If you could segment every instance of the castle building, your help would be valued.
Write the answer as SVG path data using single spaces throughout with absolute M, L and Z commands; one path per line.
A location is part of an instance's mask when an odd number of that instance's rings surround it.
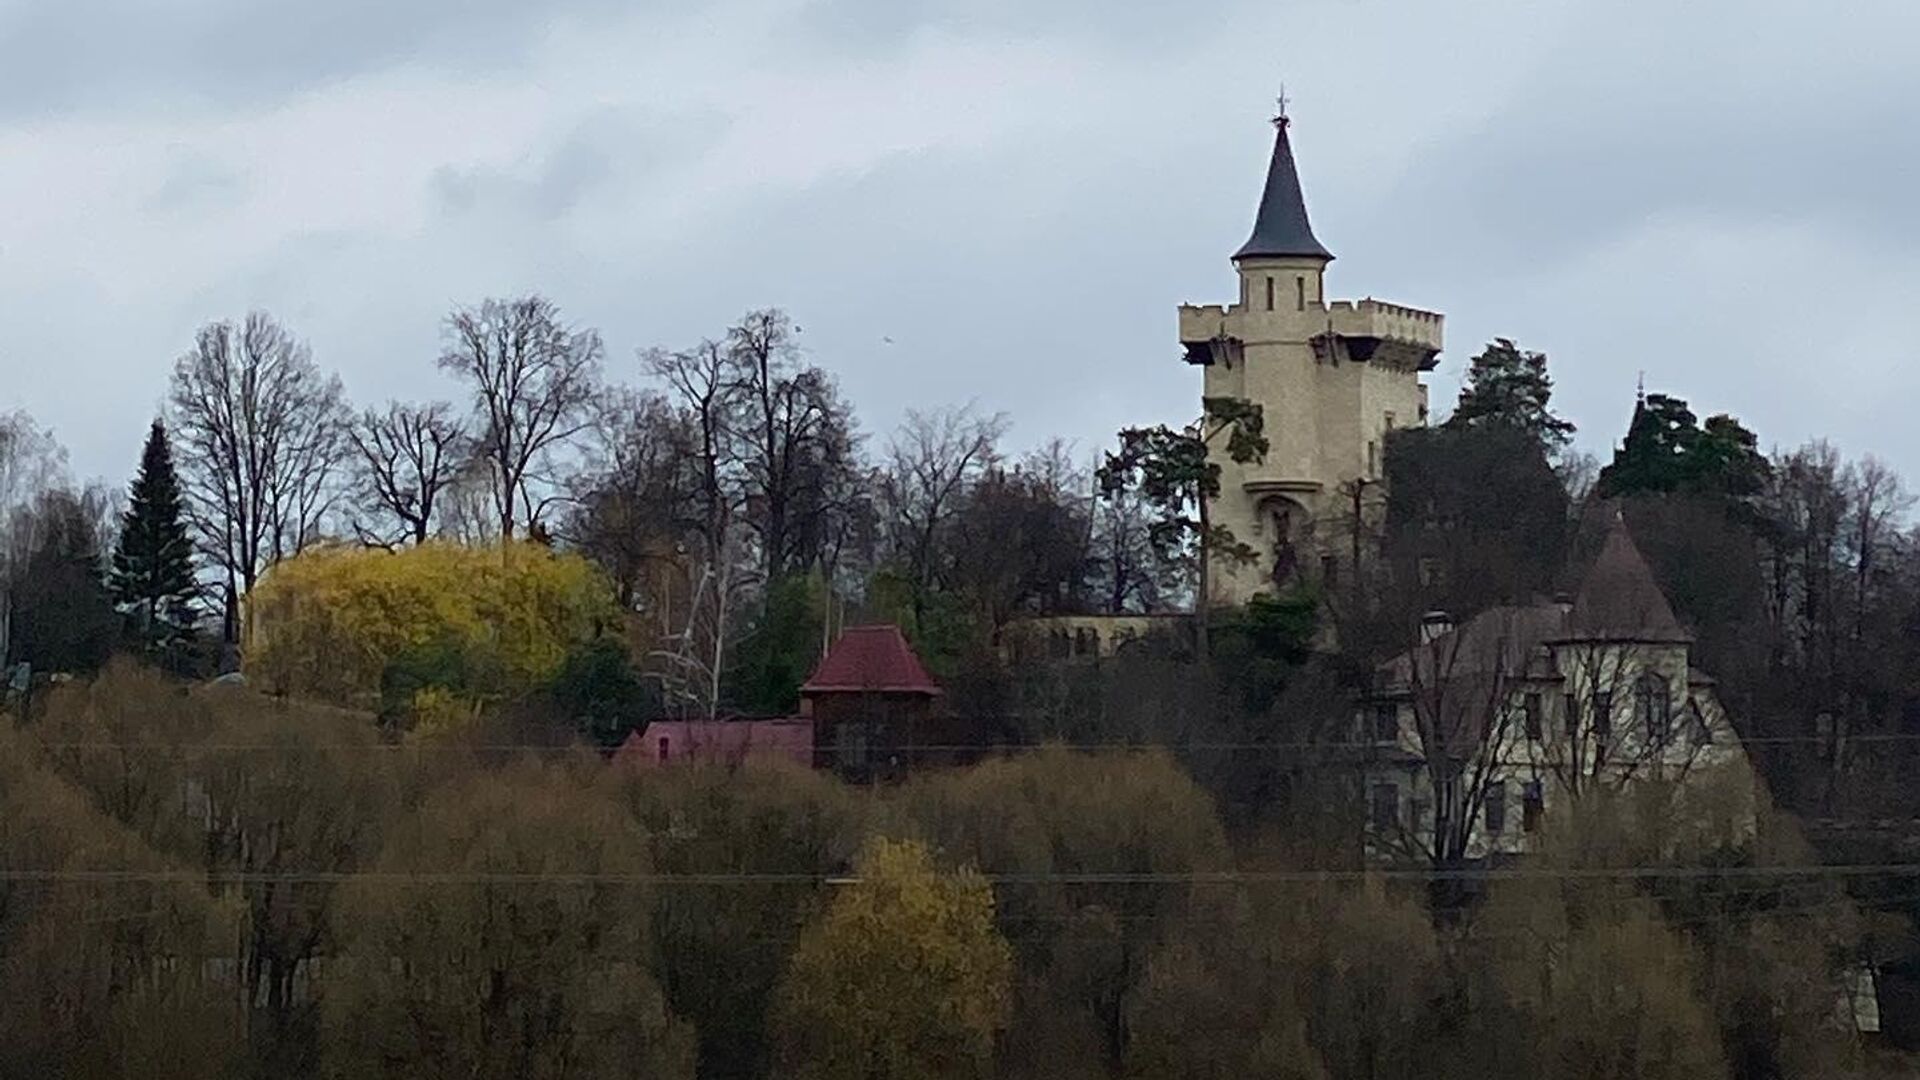
M 1253 563 L 1218 557 L 1211 569 L 1208 601 L 1212 606 L 1240 605 L 1255 594 L 1301 580 L 1338 574 L 1350 554 L 1357 519 L 1377 507 L 1386 433 L 1397 426 L 1425 423 L 1428 391 L 1419 374 L 1436 366 L 1443 339 L 1441 314 L 1375 300 L 1327 300 L 1324 279 L 1334 255 L 1315 237 L 1308 218 L 1283 108 L 1275 123 L 1274 149 L 1251 237 L 1231 256 L 1238 278 L 1238 299 L 1230 305 L 1183 305 L 1179 310 L 1179 333 L 1186 360 L 1203 368 L 1203 398 L 1243 399 L 1261 407 L 1269 449 L 1263 461 L 1238 464 L 1227 454 L 1225 432 L 1209 432 L 1209 456 L 1221 467 L 1221 491 L 1208 507 L 1210 518 L 1258 553 Z

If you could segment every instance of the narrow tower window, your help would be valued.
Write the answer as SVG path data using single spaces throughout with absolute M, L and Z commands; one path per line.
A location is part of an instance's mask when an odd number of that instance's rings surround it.
M 1274 310 L 1275 297 L 1274 282 L 1273 277 L 1269 276 L 1265 278 L 1266 292 L 1266 310 L 1270 311 Z
M 1304 276 L 1296 276 L 1296 310 L 1304 310 L 1305 299 L 1304 286 Z

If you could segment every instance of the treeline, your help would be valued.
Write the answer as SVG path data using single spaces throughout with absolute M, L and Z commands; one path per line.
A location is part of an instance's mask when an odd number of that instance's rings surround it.
M 99 485 L 79 490 L 66 476 L 58 445 L 21 413 L 0 424 L 0 515 L 15 633 L 7 657 L 50 671 L 92 671 L 115 648 L 133 646 L 173 669 L 204 674 L 234 666 L 249 631 L 245 600 L 272 567 L 316 545 L 365 545 L 393 550 L 435 539 L 468 544 L 527 537 L 584 554 L 605 572 L 670 709 L 698 714 L 791 709 L 795 677 L 825 626 L 858 616 L 901 622 L 943 675 L 981 657 L 998 627 L 1021 613 L 1145 610 L 1182 593 L 1180 554 L 1153 542 L 1151 510 L 1135 497 L 1096 499 L 1090 467 L 1057 442 L 1021 456 L 1002 446 L 1005 418 L 965 406 L 911 412 L 896 432 L 869 438 L 829 372 L 810 361 L 800 329 L 782 311 L 757 311 L 691 348 L 646 348 L 613 364 L 597 331 L 570 323 L 550 300 L 530 295 L 458 308 L 446 318 L 438 366 L 463 393 L 460 400 L 351 405 L 341 383 L 291 330 L 263 312 L 206 325 L 177 364 L 128 501 Z
M 363 716 L 220 685 L 187 689 L 154 673 L 117 665 L 95 681 L 58 687 L 28 724 L 0 727 L 0 1074 L 25 1076 L 932 1077 L 1386 1076 L 1833 1077 L 1863 1064 L 1841 1008 L 1841 972 L 1880 931 L 1810 859 L 1785 819 L 1767 813 L 1757 828 L 1663 812 L 1661 789 L 1585 801 L 1547 824 L 1555 839 L 1523 871 L 1483 880 L 1480 904 L 1436 919 L 1421 876 L 1368 875 L 1349 857 L 1319 852 L 1304 813 L 1255 838 L 1230 839 L 1209 797 L 1166 752 L 1037 750 L 871 790 L 769 762 L 731 770 L 612 768 L 596 756 L 386 745 Z
M 91 671 L 117 648 L 202 676 L 237 666 L 248 594 L 269 568 L 315 546 L 391 550 L 529 536 L 596 566 L 618 609 L 527 682 L 438 640 L 387 659 L 377 701 L 350 700 L 393 719 L 424 688 L 466 703 L 542 693 L 579 736 L 611 743 L 652 715 L 783 714 L 833 628 L 860 618 L 900 623 L 986 742 L 1308 743 L 1347 736 L 1346 702 L 1426 611 L 1473 612 L 1565 591 L 1615 513 L 1624 513 L 1776 794 L 1796 810 L 1826 818 L 1911 816 L 1905 773 L 1920 742 L 1920 552 L 1902 479 L 1874 458 L 1850 461 L 1824 441 L 1770 453 L 1732 416 L 1697 417 L 1678 397 L 1644 394 L 1614 455 L 1604 463 L 1568 449 L 1573 426 L 1553 412 L 1546 357 L 1499 339 L 1473 358 L 1459 403 L 1446 422 L 1389 438 L 1382 475 L 1335 492 L 1314 541 L 1335 555 L 1333 577 L 1303 569 L 1250 607 L 1210 618 L 1206 666 L 1153 662 L 1077 673 L 1004 660 L 1003 630 L 1024 614 L 1183 610 L 1195 592 L 1203 547 L 1219 558 L 1255 555 L 1245 539 L 1202 528 L 1196 502 L 1219 482 L 1201 435 L 1248 459 L 1265 453 L 1261 414 L 1244 402 L 1210 402 L 1201 428 L 1132 428 L 1089 470 L 1056 443 L 1022 457 L 1003 446 L 1004 419 L 961 407 L 912 414 L 889 436 L 866 437 L 831 375 L 803 350 L 803 331 L 779 311 L 759 311 L 690 348 L 648 348 L 613 366 L 597 333 L 568 323 L 551 301 L 531 296 L 455 309 L 438 360 L 466 398 L 350 408 L 342 389 L 292 333 L 264 314 L 207 326 L 175 367 L 166 418 L 152 430 L 127 498 L 67 479 L 57 443 L 20 413 L 0 423 L 0 556 L 12 631 L 5 656 L 43 671 Z M 1187 756 L 1238 826 L 1284 792 L 1288 778 L 1229 756 Z

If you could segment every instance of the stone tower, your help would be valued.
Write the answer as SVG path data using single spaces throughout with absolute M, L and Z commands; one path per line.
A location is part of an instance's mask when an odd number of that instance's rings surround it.
M 1225 526 L 1259 555 L 1251 564 L 1217 558 L 1208 588 L 1212 605 L 1235 605 L 1277 585 L 1338 575 L 1353 556 L 1356 515 L 1377 506 L 1386 431 L 1427 421 L 1427 397 L 1419 374 L 1435 367 L 1442 344 L 1442 315 L 1370 299 L 1329 301 L 1323 288 L 1332 255 L 1311 230 L 1289 139 L 1289 122 L 1284 111 L 1272 121 L 1276 130 L 1272 158 L 1251 236 L 1231 257 L 1239 279 L 1238 300 L 1231 305 L 1183 305 L 1178 312 L 1180 337 L 1187 362 L 1203 367 L 1204 397 L 1244 398 L 1262 407 L 1269 450 L 1263 462 L 1238 465 L 1226 453 L 1224 434 L 1212 440 L 1209 451 L 1222 469 L 1220 495 L 1209 507 L 1212 522 Z

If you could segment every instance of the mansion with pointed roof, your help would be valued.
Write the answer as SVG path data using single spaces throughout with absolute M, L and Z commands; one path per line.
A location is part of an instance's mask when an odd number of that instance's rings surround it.
M 1667 781 L 1676 800 L 1695 799 L 1695 818 L 1743 831 L 1720 839 L 1737 844 L 1753 821 L 1755 791 L 1750 761 L 1715 693 L 1713 679 L 1692 664 L 1692 637 L 1677 619 L 1622 518 L 1615 516 L 1601 549 L 1571 599 L 1494 607 L 1456 626 L 1439 612 L 1422 621 L 1415 646 L 1377 667 L 1374 693 L 1363 702 L 1355 721 L 1363 762 L 1367 850 L 1378 859 L 1422 859 L 1445 865 L 1530 851 L 1548 808 L 1586 793 L 1649 781 Z

